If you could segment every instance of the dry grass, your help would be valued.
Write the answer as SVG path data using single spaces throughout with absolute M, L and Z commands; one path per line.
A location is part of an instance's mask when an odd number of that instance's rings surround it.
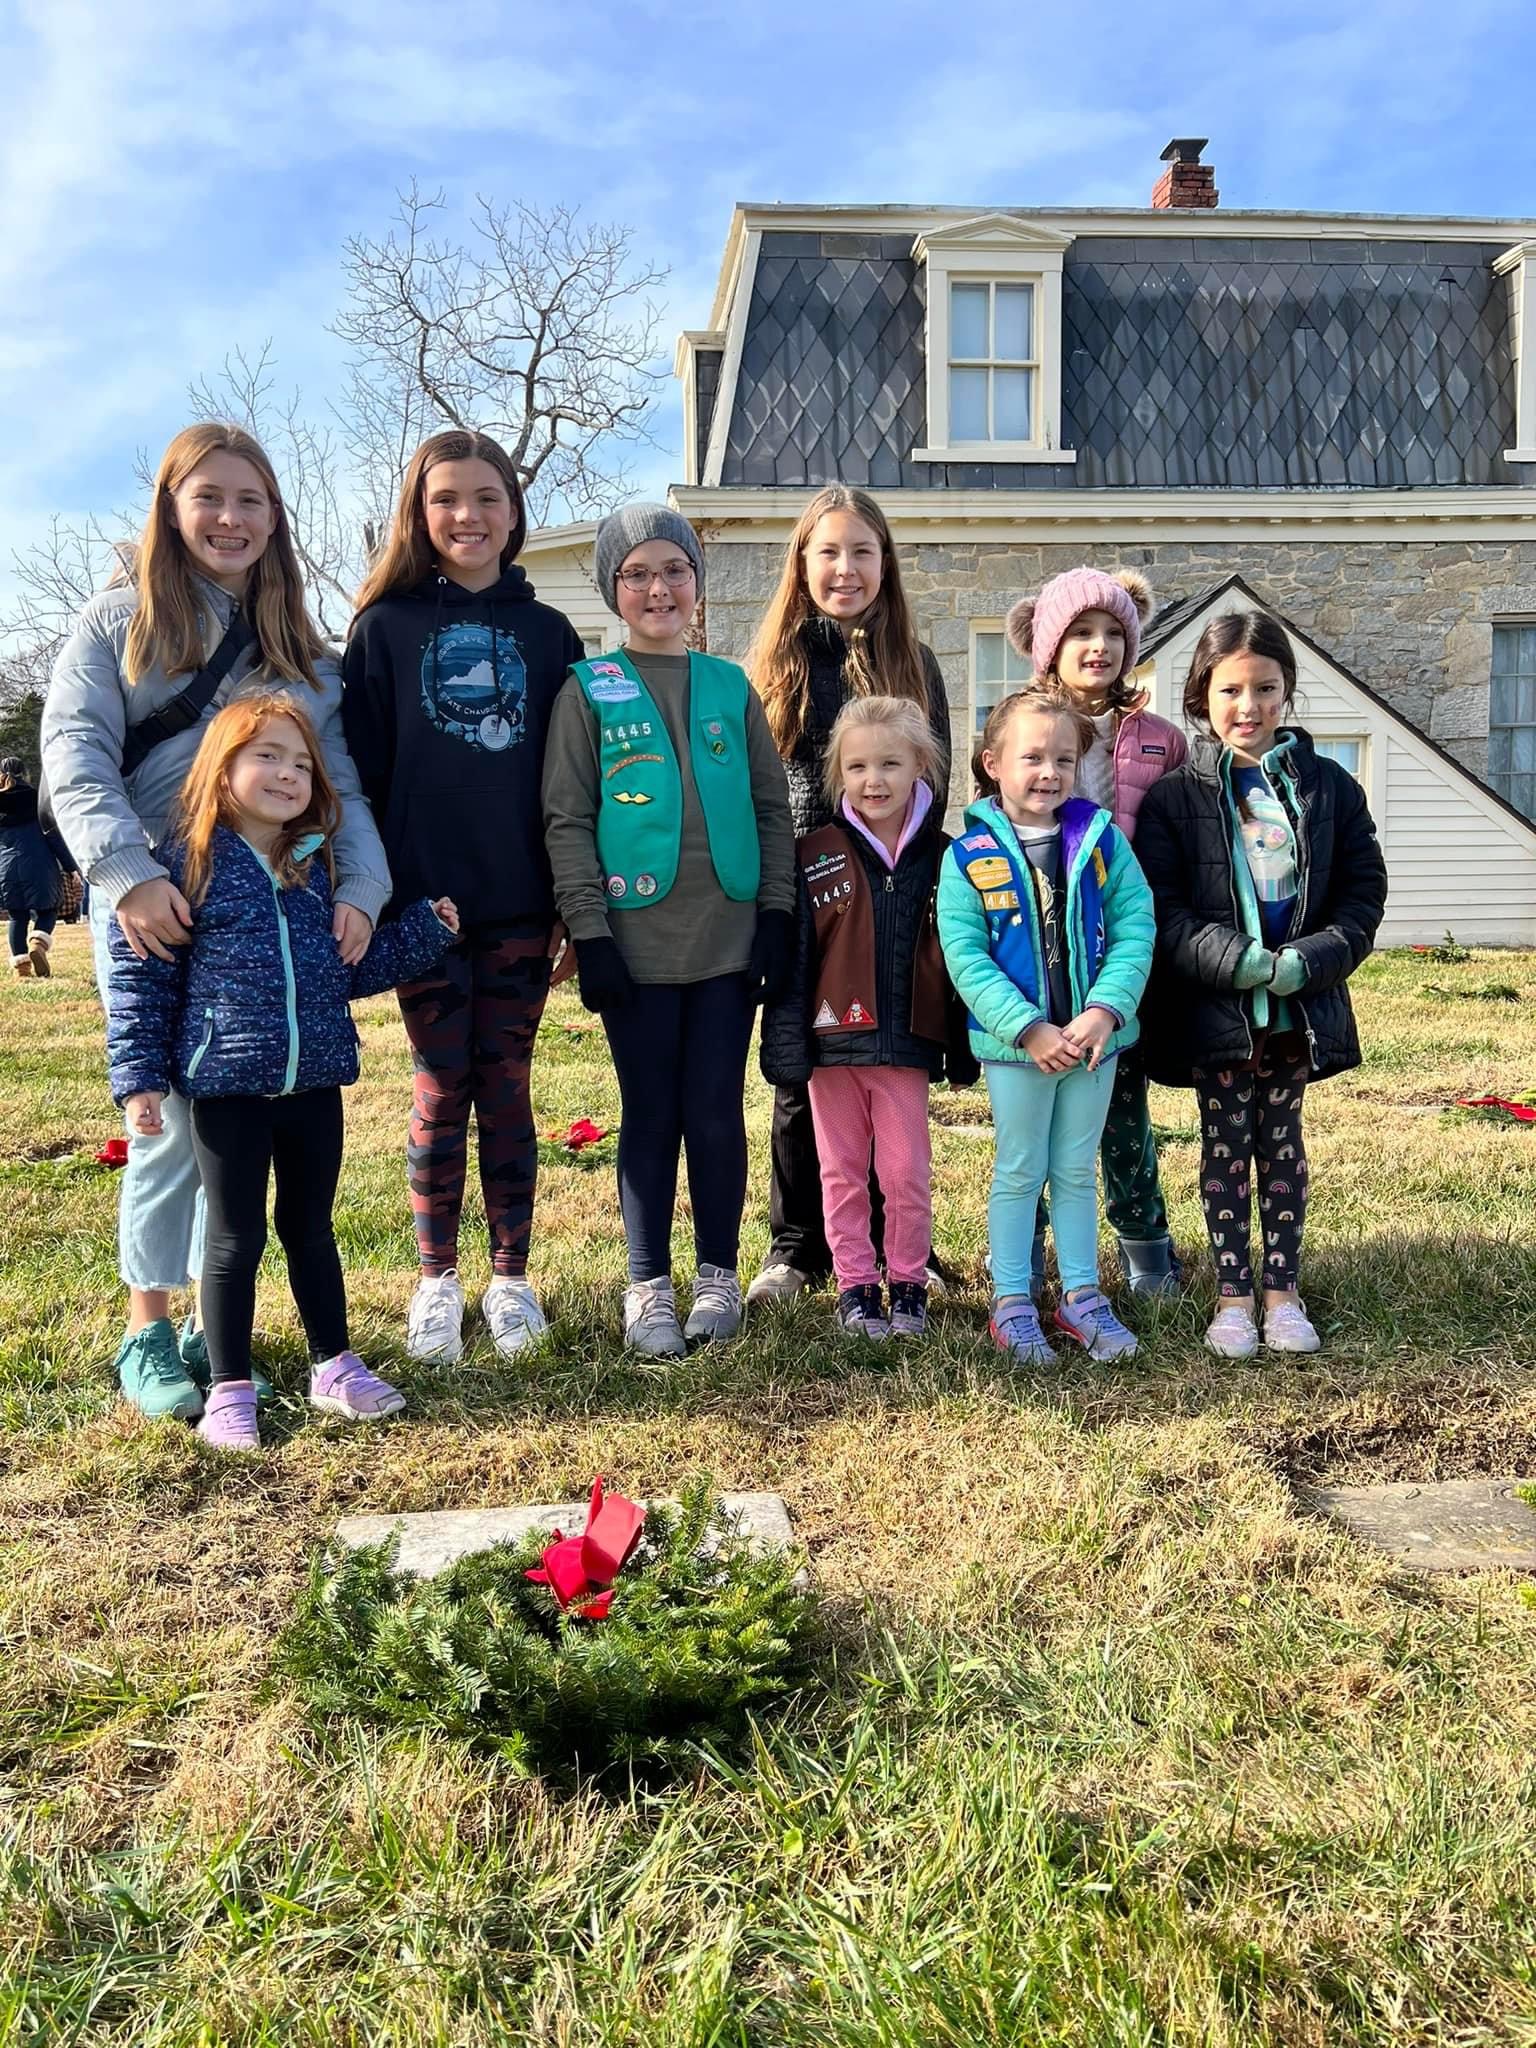
M 316 1427 L 287 1399 L 260 1458 L 237 1464 L 121 1409 L 104 1370 L 118 1336 L 110 1176 L 81 1160 L 113 1131 L 82 933 L 63 934 L 55 983 L 0 990 L 1 1078 L 20 1109 L 0 1146 L 7 1280 L 0 1306 L 0 1749 L 7 1793 L 0 1861 L 0 2042 L 799 2043 L 1511 2043 L 1536 2041 L 1532 1829 L 1536 1612 L 1515 1580 L 1408 1582 L 1296 1507 L 1289 1478 L 1536 1472 L 1536 1262 L 1530 1216 L 1536 1132 L 1446 1119 L 1455 1094 L 1516 1091 L 1536 1081 L 1536 959 L 1485 955 L 1460 966 L 1377 959 L 1358 978 L 1368 1065 L 1316 1092 L 1308 1117 L 1316 1196 L 1306 1288 L 1330 1341 L 1322 1359 L 1221 1367 L 1199 1347 L 1207 1293 L 1139 1318 L 1146 1342 L 1134 1370 L 1007 1377 L 981 1335 L 986 1146 L 980 1094 L 943 1100 L 936 1146 L 942 1245 L 972 1276 L 921 1353 L 889 1362 L 835 1348 L 823 1299 L 755 1328 L 737 1348 L 652 1370 L 625 1360 L 616 1341 L 622 1251 L 608 1160 L 551 1161 L 542 1184 L 537 1272 L 557 1319 L 548 1354 L 512 1369 L 480 1345 L 451 1373 L 402 1371 L 413 1419 L 376 1435 Z M 340 1513 L 576 1496 L 600 1468 L 635 1492 L 670 1490 L 687 1471 L 785 1493 L 831 1603 L 825 1682 L 771 1727 L 747 1765 L 701 1756 L 696 1779 L 670 1791 L 562 1798 L 452 1748 L 307 1727 L 266 1668 L 309 1557 Z M 391 1368 L 412 1276 L 398 1156 L 407 1072 L 392 1008 L 362 1012 L 367 1079 L 351 1096 L 342 1232 L 360 1348 Z M 551 1013 L 536 1073 L 541 1123 L 618 1118 L 603 1039 L 568 997 Z M 1180 1242 L 1199 1247 L 1192 1102 L 1155 1099 Z M 298 1330 L 275 1267 L 261 1287 L 262 1351 L 281 1389 L 300 1385 Z M 763 1247 L 767 1096 L 754 1086 L 747 1262 Z M 1515 984 L 1522 1003 L 1437 1000 L 1423 985 Z

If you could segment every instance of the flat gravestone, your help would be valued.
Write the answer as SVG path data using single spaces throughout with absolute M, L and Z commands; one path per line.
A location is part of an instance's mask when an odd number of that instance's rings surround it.
M 1467 1479 L 1309 1490 L 1308 1502 L 1338 1518 L 1359 1538 L 1383 1550 L 1408 1569 L 1427 1572 L 1478 1569 L 1536 1570 L 1536 1511 L 1518 1496 L 1519 1479 Z
M 399 1532 L 398 1568 L 418 1577 L 431 1577 L 459 1559 L 505 1542 L 520 1542 L 531 1533 L 560 1530 L 568 1537 L 584 1529 L 589 1503 L 582 1501 L 502 1509 L 452 1510 L 346 1516 L 336 1526 L 337 1541 L 349 1548 L 372 1546 Z M 792 1523 L 783 1497 L 769 1492 L 726 1493 L 720 1498 L 727 1515 L 737 1518 L 744 1533 L 763 1549 L 787 1549 L 795 1543 Z

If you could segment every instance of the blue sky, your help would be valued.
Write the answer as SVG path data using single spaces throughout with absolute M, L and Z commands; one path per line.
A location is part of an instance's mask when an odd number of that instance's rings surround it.
M 398 186 L 413 177 L 463 207 L 478 193 L 568 205 L 634 227 L 637 254 L 670 266 L 661 332 L 705 324 L 731 205 L 738 199 L 1054 205 L 1145 205 L 1170 135 L 1205 134 L 1224 206 L 1536 216 L 1536 164 L 1525 92 L 1536 58 L 1536 13 L 1522 0 L 1339 7 L 1136 5 L 908 4 L 908 0 L 778 0 L 770 7 L 677 0 L 600 4 L 489 0 L 463 10 L 387 0 L 272 0 L 261 8 L 147 0 L 0 0 L 0 597 L 11 556 L 49 522 L 132 502 L 134 452 L 157 449 L 183 421 L 188 378 L 216 371 L 227 351 L 272 342 L 279 379 L 319 414 L 340 380 L 342 348 L 325 330 L 341 297 L 340 248 L 348 233 L 385 233 Z M 670 385 L 641 480 L 657 488 L 681 476 L 679 410 Z

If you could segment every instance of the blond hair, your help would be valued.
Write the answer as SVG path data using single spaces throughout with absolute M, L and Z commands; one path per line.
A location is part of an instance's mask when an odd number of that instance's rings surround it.
M 997 751 L 1012 720 L 1023 713 L 1045 714 L 1068 721 L 1076 735 L 1079 763 L 1096 737 L 1092 719 L 1081 710 L 1069 690 L 1056 679 L 1038 679 L 998 701 L 990 713 L 972 757 L 972 773 L 978 797 L 999 795 L 997 780 L 984 767 L 984 754 Z
M 940 756 L 938 746 L 926 714 L 908 699 L 879 695 L 851 699 L 839 712 L 829 735 L 822 773 L 823 789 L 828 804 L 835 812 L 844 788 L 841 760 L 842 744 L 849 731 L 870 728 L 892 732 L 911 747 L 917 759 L 919 776 L 936 792 Z
M 270 678 L 321 687 L 314 663 L 328 651 L 307 612 L 301 570 L 275 472 L 258 442 L 242 427 L 215 421 L 195 424 L 180 431 L 166 448 L 156 472 L 150 508 L 138 545 L 122 563 L 124 578 L 136 588 L 137 600 L 127 633 L 124 662 L 126 680 L 131 686 L 157 666 L 170 677 L 203 669 L 211 652 L 206 643 L 207 600 L 197 587 L 193 567 L 173 518 L 172 494 L 211 454 L 226 453 L 246 461 L 257 473 L 275 511 L 274 528 L 265 548 L 251 567 L 242 603 L 256 634 L 261 666 Z
M 406 468 L 390 529 L 380 553 L 356 594 L 354 618 L 380 599 L 415 587 L 433 566 L 436 558 L 427 529 L 425 510 L 426 477 L 431 468 L 442 463 L 481 459 L 497 471 L 507 491 L 512 511 L 511 531 L 499 563 L 503 572 L 521 551 L 527 534 L 526 514 L 520 478 L 510 456 L 493 438 L 474 430 L 451 429 L 429 437 L 415 451 Z
M 816 524 L 830 512 L 851 512 L 877 536 L 882 556 L 882 577 L 876 598 L 861 618 L 846 629 L 847 655 L 842 677 L 850 697 L 897 696 L 927 709 L 928 689 L 918 638 L 904 592 L 890 527 L 879 505 L 866 492 L 838 484 L 820 491 L 805 507 L 788 542 L 776 589 L 745 661 L 782 758 L 791 757 L 804 735 L 810 692 L 810 666 L 800 629 L 814 612 L 803 560 Z
M 290 719 L 298 728 L 311 761 L 311 796 L 303 813 L 281 828 L 270 863 L 281 887 L 303 882 L 308 862 L 296 859 L 293 849 L 304 836 L 319 831 L 328 840 L 340 825 L 341 804 L 326 770 L 316 731 L 305 710 L 281 692 L 238 696 L 208 724 L 176 803 L 173 830 L 187 850 L 181 887 L 189 903 L 196 907 L 205 894 L 211 877 L 212 839 L 219 824 L 238 832 L 242 822 L 229 788 L 228 771 L 234 756 L 279 717 Z M 334 884 L 334 867 L 328 842 L 321 853 Z

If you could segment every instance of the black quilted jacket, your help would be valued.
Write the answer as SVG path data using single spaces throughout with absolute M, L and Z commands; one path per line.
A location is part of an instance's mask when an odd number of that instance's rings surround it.
M 1193 1068 L 1221 1069 L 1249 1060 L 1254 1049 L 1253 998 L 1234 986 L 1233 974 L 1254 933 L 1244 929 L 1235 875 L 1232 819 L 1220 772 L 1223 748 L 1209 736 L 1193 742 L 1188 762 L 1148 790 L 1138 817 L 1135 852 L 1153 892 L 1158 932 L 1152 974 L 1141 1010 L 1143 1055 L 1151 1078 L 1169 1085 L 1188 1085 Z M 1320 1079 L 1360 1064 L 1360 1046 L 1346 981 L 1371 951 L 1387 898 L 1387 870 L 1362 789 L 1340 764 L 1317 755 L 1308 734 L 1292 726 L 1295 743 L 1288 756 L 1295 782 L 1299 878 L 1298 902 L 1288 945 L 1301 955 L 1309 973 L 1301 993 L 1288 999 L 1309 1047 L 1313 1078 Z
M 924 913 L 933 901 L 940 861 L 949 842 L 932 813 L 889 871 L 862 835 L 851 827 L 844 827 L 863 865 L 873 901 L 874 920 L 876 1029 L 817 1036 L 811 1028 L 812 997 L 818 974 L 813 956 L 814 918 L 803 874 L 798 875 L 798 934 L 793 981 L 786 999 L 764 1011 L 759 1059 L 765 1079 L 779 1087 L 807 1082 L 815 1066 L 899 1067 L 925 1069 L 932 1080 L 947 1079 L 965 1086 L 979 1078 L 979 1064 L 970 1051 L 964 1008 L 952 987 L 947 987 L 948 1044 L 941 1045 L 911 1032 L 913 963 Z
M 809 665 L 809 699 L 805 728 L 797 747 L 785 763 L 795 833 L 797 838 L 836 821 L 824 793 L 822 778 L 830 730 L 846 699 L 842 676 L 847 648 L 837 624 L 816 615 L 801 628 Z M 946 802 L 952 745 L 948 703 L 942 675 L 931 649 L 922 644 L 920 651 L 929 694 L 929 722 L 940 750 L 937 808 L 942 816 Z

